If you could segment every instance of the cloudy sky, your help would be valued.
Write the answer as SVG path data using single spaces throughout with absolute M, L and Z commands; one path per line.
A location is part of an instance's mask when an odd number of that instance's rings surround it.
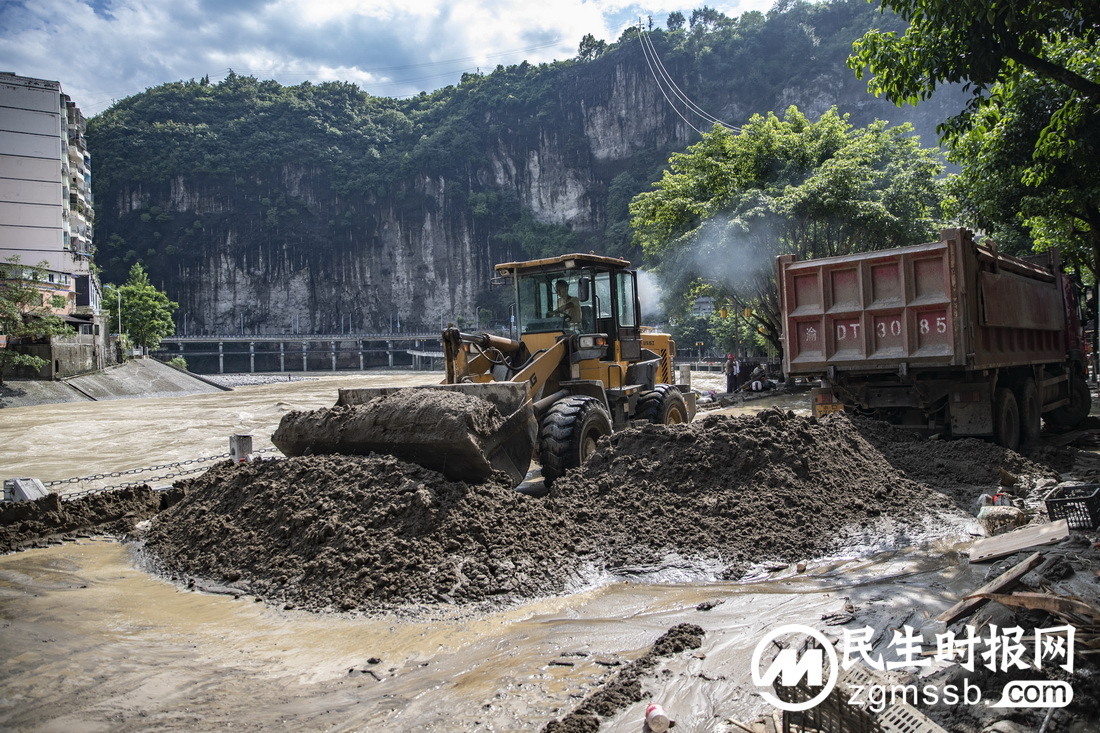
M 611 43 L 627 25 L 650 16 L 662 28 L 668 13 L 678 9 L 688 18 L 692 8 L 708 5 L 732 17 L 748 10 L 769 10 L 775 0 L 702 0 L 685 6 L 673 0 L 491 0 L 0 0 L 0 70 L 58 82 L 88 117 L 98 113 L 117 100 L 165 82 L 208 76 L 217 82 L 230 70 L 291 85 L 306 81 L 349 80 L 375 96 L 404 97 L 457 82 L 462 73 L 528 61 L 535 63 L 573 57 L 586 32 Z

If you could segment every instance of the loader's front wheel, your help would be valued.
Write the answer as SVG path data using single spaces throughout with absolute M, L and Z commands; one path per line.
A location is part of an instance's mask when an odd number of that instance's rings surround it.
M 682 394 L 675 386 L 666 384 L 657 384 L 655 388 L 642 394 L 639 399 L 636 413 L 639 418 L 655 424 L 679 424 L 687 422 L 688 409 Z
M 560 400 L 548 410 L 542 421 L 540 432 L 540 452 L 544 481 L 548 487 L 569 469 L 578 467 L 594 453 L 598 439 L 612 432 L 610 416 L 599 400 L 586 396 L 576 396 Z

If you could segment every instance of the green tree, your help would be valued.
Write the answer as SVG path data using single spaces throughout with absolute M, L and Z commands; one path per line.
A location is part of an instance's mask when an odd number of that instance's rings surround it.
M 983 227 L 1020 246 L 1057 244 L 1075 249 L 1075 256 L 1095 273 L 1100 265 L 1100 175 L 1093 162 L 1098 150 L 1097 129 L 1100 124 L 1100 4 L 1092 0 L 881 0 L 882 6 L 900 14 L 910 24 L 904 34 L 871 30 L 855 43 L 848 63 L 858 78 L 870 72 L 869 89 L 899 104 L 917 104 L 944 83 L 964 83 L 971 96 L 965 108 L 939 127 L 944 140 L 952 147 L 951 157 L 964 168 L 958 188 L 965 223 Z
M 726 302 L 739 311 L 752 308 L 746 326 L 753 331 L 764 327 L 766 339 L 781 352 L 779 310 L 774 274 L 775 256 L 787 253 L 809 258 L 913 244 L 934 239 L 943 199 L 937 179 L 943 171 L 938 151 L 920 148 L 908 125 L 890 127 L 880 121 L 863 128 L 854 128 L 833 109 L 813 123 L 792 106 L 783 117 L 755 115 L 737 134 L 717 126 L 684 152 L 671 156 L 669 167 L 651 191 L 638 195 L 630 206 L 636 242 L 663 281 L 673 318 L 683 314 L 683 294 L 703 282 L 717 301 Z
M 130 270 L 128 281 L 119 287 L 108 284 L 104 291 L 104 303 L 110 311 L 111 323 L 119 323 L 119 303 L 121 299 L 121 320 L 122 330 L 127 333 L 134 344 L 147 349 L 156 349 L 163 338 L 174 333 L 175 326 L 171 316 L 178 307 L 178 303 L 169 300 L 166 294 L 152 285 L 145 270 L 140 263 L 135 263 Z
M 22 265 L 19 257 L 11 257 L 0 269 L 0 334 L 7 338 L 6 348 L 0 348 L 0 387 L 4 384 L 4 373 L 16 367 L 26 367 L 37 372 L 49 363 L 45 359 L 16 351 L 13 347 L 23 343 L 31 343 L 50 336 L 71 334 L 71 329 L 52 311 L 65 305 L 64 298 L 57 296 L 46 297 L 42 285 L 46 280 L 46 262 L 33 266 Z
M 714 348 L 709 331 L 708 317 L 689 313 L 678 318 L 670 324 L 669 333 L 676 342 L 678 354 L 689 355 L 694 358 L 704 356 L 707 351 Z M 700 342 L 703 346 L 699 347 Z
M 689 25 L 692 30 L 698 32 L 707 32 L 714 29 L 722 20 L 727 20 L 723 14 L 716 10 L 705 5 L 701 8 L 693 9 L 690 19 Z
M 582 61 L 589 61 L 599 57 L 605 53 L 608 46 L 606 42 L 602 40 L 598 40 L 591 34 L 586 34 L 582 39 L 579 45 L 578 59 Z
M 1100 107 L 1082 111 L 1075 122 L 1066 121 L 1056 144 L 1042 143 L 1041 138 L 1049 133 L 1051 111 L 1064 107 L 1072 90 L 1052 80 L 1029 72 L 1014 81 L 1011 93 L 1000 94 L 1000 87 L 995 85 L 990 102 L 975 114 L 973 127 L 955 139 L 948 157 L 962 167 L 951 187 L 959 206 L 958 217 L 974 228 L 986 231 L 1004 248 L 1019 253 L 1056 246 L 1062 251 L 1062 259 L 1081 271 L 1097 276 L 1100 259 L 1100 178 L 1091 162 L 1100 148 Z
M 1078 39 L 1093 47 L 1100 38 L 1100 5 L 1093 0 L 879 0 L 882 7 L 892 9 L 910 24 L 902 35 L 872 29 L 854 44 L 849 64 L 861 79 L 865 67 L 872 75 L 870 89 L 896 102 L 911 102 L 928 98 L 939 84 L 966 82 L 973 94 L 971 110 L 982 104 L 992 86 L 1015 77 L 1026 70 L 1055 80 L 1077 91 L 1094 104 L 1100 104 L 1100 85 L 1095 66 L 1090 71 L 1076 68 L 1057 52 L 1060 46 Z

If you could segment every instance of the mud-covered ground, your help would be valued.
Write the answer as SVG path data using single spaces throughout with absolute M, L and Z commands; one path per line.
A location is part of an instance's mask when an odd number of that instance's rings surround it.
M 734 578 L 859 547 L 875 550 L 920 543 L 940 535 L 958 537 L 980 494 L 1003 489 L 1017 495 L 1036 521 L 1043 521 L 1040 496 L 1073 466 L 1076 450 L 1046 445 L 1023 456 L 980 440 L 921 440 L 883 424 L 837 416 L 822 421 L 771 408 L 750 416 L 706 415 L 687 425 L 634 427 L 609 438 L 586 466 L 560 479 L 542 499 L 516 492 L 504 481 L 470 484 L 450 481 L 435 472 L 385 456 L 314 456 L 218 465 L 197 478 L 176 485 L 187 494 L 174 507 L 161 506 L 159 493 L 137 490 L 78 503 L 46 499 L 38 514 L 0 522 L 6 548 L 82 531 L 136 532 L 153 563 L 180 584 L 252 595 L 281 608 L 367 612 L 390 610 L 419 613 L 454 604 L 472 610 L 576 590 L 609 573 L 621 577 L 660 567 L 688 567 L 695 578 Z M 637 681 L 653 670 L 634 668 L 602 686 L 549 729 L 592 730 L 618 706 L 638 699 Z M 1059 548 L 1066 560 L 1027 580 L 1037 590 L 1069 577 L 1081 581 L 1074 591 L 1096 598 L 1096 549 L 1078 536 L 1075 545 Z M 870 603 L 846 616 L 884 628 L 919 621 L 919 616 L 882 617 Z M 1055 715 L 1048 731 L 1069 730 L 1070 719 L 1094 714 L 1097 701 L 1083 690 L 1073 712 Z M 1050 617 L 981 616 L 983 623 L 1042 625 Z M 981 731 L 991 719 L 973 713 L 952 730 Z M 1016 715 L 1026 730 L 1038 729 L 1032 713 Z M 1096 677 L 1087 670 L 1073 681 L 1075 689 Z M 944 723 L 959 711 L 929 711 Z

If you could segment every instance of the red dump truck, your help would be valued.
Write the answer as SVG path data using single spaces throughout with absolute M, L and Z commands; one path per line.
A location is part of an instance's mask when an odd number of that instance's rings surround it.
M 1062 271 L 1057 251 L 1026 258 L 1005 255 L 992 246 L 975 243 L 969 230 L 953 229 L 941 231 L 941 241 L 895 249 L 801 261 L 792 255 L 778 257 L 777 272 L 785 342 L 784 368 L 788 376 L 821 379 L 812 396 L 815 415 L 841 410 L 864 414 L 927 433 L 993 437 L 1009 449 L 1036 440 L 1044 420 L 1050 428 L 1065 430 L 1077 425 L 1088 415 L 1092 399 L 1085 372 L 1086 354 L 1076 287 Z

